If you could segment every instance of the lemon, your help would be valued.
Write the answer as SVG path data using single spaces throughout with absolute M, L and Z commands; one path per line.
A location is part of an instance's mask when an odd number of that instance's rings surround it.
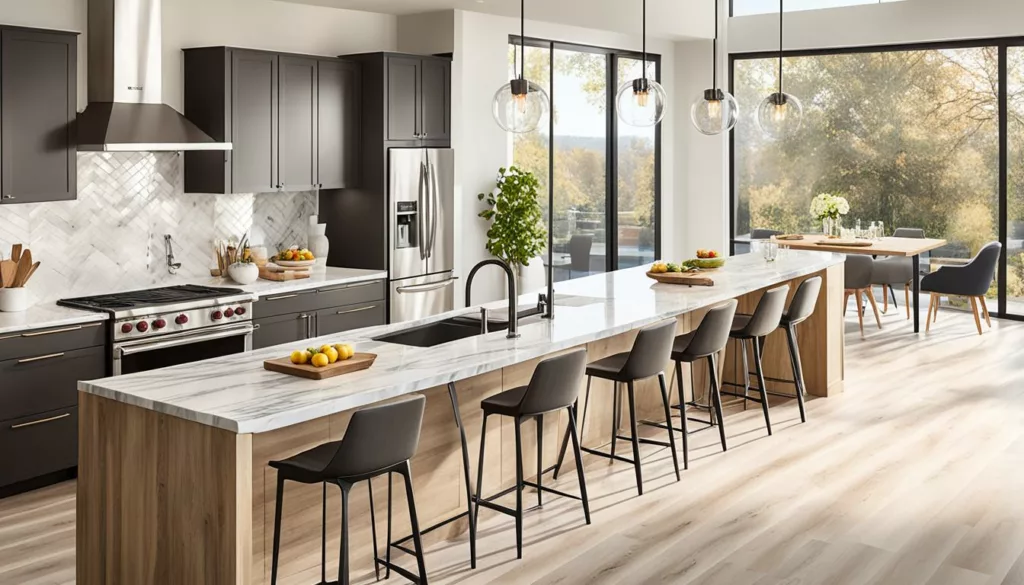
M 355 354 L 354 350 L 352 346 L 348 344 L 337 344 L 333 347 L 338 351 L 339 359 L 344 360 L 350 359 Z
M 296 364 L 301 364 L 306 363 L 307 359 L 304 351 L 300 350 L 296 350 L 291 353 L 290 358 L 291 363 Z
M 324 353 L 317 353 L 312 357 L 311 362 L 313 366 L 320 368 L 327 366 L 330 362 L 328 356 Z
M 328 346 L 322 353 L 326 354 L 328 358 L 330 363 L 335 363 L 339 358 L 339 352 L 333 347 Z

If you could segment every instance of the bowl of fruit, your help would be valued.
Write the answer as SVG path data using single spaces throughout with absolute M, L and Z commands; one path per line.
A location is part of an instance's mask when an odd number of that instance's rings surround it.
M 264 362 L 264 368 L 268 370 L 318 380 L 366 369 L 372 365 L 376 358 L 376 354 L 366 353 L 356 353 L 352 345 L 345 343 L 335 343 L 295 350 L 286 358 L 271 359 Z
M 685 264 L 692 267 L 698 268 L 702 270 L 708 270 L 720 268 L 724 266 L 726 261 L 724 257 L 720 256 L 718 252 L 714 250 L 698 249 L 696 255 L 695 259 L 688 260 Z
M 307 249 L 300 249 L 297 245 L 280 252 L 271 258 L 274 263 L 283 267 L 308 267 L 314 265 L 316 259 L 312 252 Z

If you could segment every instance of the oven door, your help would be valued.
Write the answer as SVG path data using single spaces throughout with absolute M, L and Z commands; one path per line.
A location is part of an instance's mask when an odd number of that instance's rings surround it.
M 250 351 L 252 347 L 253 324 L 247 322 L 207 328 L 200 331 L 191 331 L 168 335 L 153 339 L 143 339 L 114 344 L 112 355 L 113 364 L 112 375 L 130 374 Z

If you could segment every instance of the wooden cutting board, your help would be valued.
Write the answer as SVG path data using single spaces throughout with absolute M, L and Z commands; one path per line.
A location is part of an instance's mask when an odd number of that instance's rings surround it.
M 310 272 L 295 271 L 275 272 L 268 270 L 264 267 L 260 267 L 259 270 L 259 278 L 271 281 L 286 281 L 304 279 L 310 277 Z
M 647 272 L 648 277 L 660 283 L 666 284 L 696 286 L 714 286 L 714 281 L 703 272 L 689 273 L 659 273 Z
M 264 361 L 264 367 L 267 370 L 314 380 L 321 380 L 353 372 L 367 369 L 372 366 L 378 355 L 370 353 L 356 353 L 350 359 L 333 363 L 321 368 L 306 364 L 292 364 L 288 357 Z

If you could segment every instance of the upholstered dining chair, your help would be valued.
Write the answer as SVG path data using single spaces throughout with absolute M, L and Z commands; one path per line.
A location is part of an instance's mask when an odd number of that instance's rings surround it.
M 784 233 L 781 231 L 769 229 L 756 228 L 751 230 L 750 239 L 753 240 L 759 240 L 768 239 L 774 236 L 781 235 Z
M 942 295 L 967 297 L 970 301 L 979 336 L 983 333 L 979 308 L 987 324 L 991 329 L 991 321 L 985 297 L 993 281 L 1003 245 L 995 241 L 984 246 L 969 263 L 959 266 L 943 266 L 921 279 L 921 291 L 930 293 L 929 310 L 926 322 L 926 332 L 930 331 L 930 324 L 937 320 L 937 315 Z
M 877 305 L 873 293 L 871 284 L 872 280 L 873 261 L 870 256 L 860 255 L 847 255 L 845 263 L 845 278 L 844 315 L 851 295 L 855 297 L 858 320 L 861 336 L 864 336 L 862 301 L 861 295 L 865 295 L 871 306 L 880 330 L 882 325 Z
M 872 285 L 882 286 L 883 306 L 882 312 L 887 314 L 890 294 L 895 305 L 894 287 L 902 285 L 905 293 L 905 301 L 907 320 L 911 318 L 911 307 L 910 298 L 912 281 L 915 276 L 913 272 L 913 260 L 908 257 L 884 257 L 874 259 L 872 273 Z M 919 228 L 898 228 L 893 232 L 893 237 L 922 239 L 926 236 L 924 230 Z

